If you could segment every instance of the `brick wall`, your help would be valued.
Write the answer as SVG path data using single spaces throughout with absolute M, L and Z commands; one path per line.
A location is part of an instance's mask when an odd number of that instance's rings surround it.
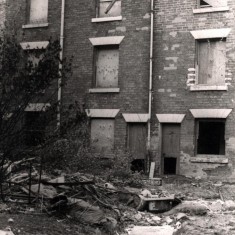
M 85 103 L 88 108 L 109 109 L 121 109 L 115 121 L 115 146 L 120 149 L 124 149 L 126 144 L 126 124 L 121 113 L 148 113 L 148 84 L 149 62 L 150 19 L 150 6 L 149 1 L 134 0 L 136 1 L 122 1 L 122 21 L 92 23 L 91 19 L 95 17 L 95 1 L 83 1 L 81 5 L 76 2 L 67 1 L 66 9 L 67 9 L 66 17 L 65 36 L 65 56 L 74 55 L 73 70 L 74 74 L 63 94 L 64 102 L 70 102 L 73 100 L 78 100 Z M 92 88 L 93 74 L 93 63 L 94 49 L 88 38 L 101 37 L 106 36 L 125 36 L 119 47 L 119 77 L 118 86 L 120 89 L 120 93 L 103 93 L 95 94 L 87 92 Z
M 216 171 L 222 167 L 229 174 L 228 179 L 234 172 L 234 166 L 235 160 L 234 156 L 235 150 L 234 140 L 235 134 L 234 110 L 227 119 L 225 135 L 226 143 L 226 156 L 229 160 L 229 164 L 224 165 L 195 163 L 191 163 L 190 160 L 194 156 L 195 146 L 195 121 L 188 109 L 224 109 L 234 109 L 234 82 L 235 66 L 234 49 L 235 31 L 234 33 L 235 26 L 234 22 L 235 4 L 232 0 L 228 1 L 229 11 L 208 13 L 194 14 L 192 10 L 196 8 L 196 1 L 179 0 L 173 1 L 168 0 L 164 1 L 155 1 L 154 48 L 154 88 L 153 113 L 178 113 L 187 114 L 181 125 L 181 149 L 180 174 L 191 176 L 210 177 L 214 177 L 218 173 L 217 177 L 225 176 L 223 171 Z M 228 36 L 226 42 L 226 76 L 231 76 L 232 79 L 227 91 L 190 91 L 186 84 L 188 69 L 195 67 L 195 52 L 196 48 L 195 40 L 189 31 L 207 29 L 214 29 L 218 28 L 231 28 L 232 30 Z M 160 143 L 158 141 L 160 133 L 157 129 L 159 124 L 153 115 L 153 134 L 156 141 L 153 145 L 157 152 L 156 159 L 159 163 L 161 154 L 159 150 Z M 207 171 L 204 169 L 211 169 Z
M 235 4 L 234 0 L 228 0 L 229 11 L 196 14 L 192 13 L 196 6 L 196 0 L 190 1 L 186 0 L 164 1 L 154 1 L 154 38 L 152 118 L 151 123 L 151 142 L 152 158 L 157 164 L 157 173 L 160 173 L 161 157 L 161 127 L 155 114 L 186 114 L 181 126 L 180 143 L 181 147 L 180 166 L 179 173 L 188 176 L 213 177 L 226 176 L 223 172 L 227 172 L 226 179 L 230 180 L 234 177 L 235 153 L 235 128 L 234 109 L 226 119 L 226 153 L 224 157 L 228 159 L 228 164 L 202 163 L 192 163 L 190 159 L 194 157 L 195 145 L 195 120 L 189 109 L 233 109 L 235 97 L 234 86 L 235 63 L 234 52 L 235 33 L 234 32 L 235 26 L 234 22 Z M 65 8 L 65 23 L 64 56 L 68 57 L 73 56 L 73 75 L 70 79 L 67 86 L 63 89 L 62 98 L 63 104 L 68 104 L 76 100 L 84 104 L 91 109 L 121 109 L 115 120 L 115 146 L 119 149 L 125 149 L 127 136 L 127 125 L 121 114 L 126 113 L 148 113 L 149 59 L 150 29 L 150 0 L 145 1 L 139 0 L 128 0 L 122 1 L 122 20 L 96 23 L 90 21 L 95 17 L 95 1 L 71 1 L 67 0 Z M 196 48 L 195 40 L 189 31 L 216 28 L 228 28 L 232 29 L 226 40 L 226 75 L 229 79 L 228 91 L 191 91 L 187 85 L 188 73 L 188 68 L 195 68 Z M 89 89 L 93 87 L 94 63 L 94 49 L 88 38 L 108 36 L 125 36 L 119 47 L 119 78 L 118 85 L 120 93 L 89 93 Z M 49 26 L 41 28 L 22 29 L 22 25 L 26 23 L 26 0 L 22 1 L 8 0 L 8 22 L 15 22 L 15 26 L 19 32 L 19 41 L 34 41 L 47 40 L 51 37 L 59 39 L 61 2 L 57 0 L 49 1 L 49 15 L 48 20 Z
M 0 0 L 0 29 L 2 29 L 4 25 L 5 19 L 5 0 Z M 1 30 L 0 32 L 0 37 L 1 35 Z

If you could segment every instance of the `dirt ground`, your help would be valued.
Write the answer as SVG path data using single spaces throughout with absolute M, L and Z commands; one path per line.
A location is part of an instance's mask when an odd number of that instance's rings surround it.
M 209 234 L 216 235 L 235 235 L 235 208 L 230 208 L 224 209 L 223 203 L 229 200 L 235 201 L 235 185 L 231 184 L 225 184 L 220 182 L 202 181 L 195 180 L 182 177 L 168 177 L 163 179 L 163 185 L 155 187 L 149 185 L 146 188 L 154 190 L 160 190 L 167 193 L 177 195 L 175 196 L 186 201 L 199 202 L 208 207 L 208 213 L 201 215 L 184 212 L 187 216 L 185 220 L 181 221 L 182 230 L 180 234 L 185 235 L 205 235 Z M 74 221 L 70 218 L 63 218 L 51 217 L 46 214 L 37 215 L 33 212 L 29 214 L 20 213 L 17 209 L 1 212 L 0 215 L 0 230 L 10 226 L 15 235 L 57 235 L 61 234 L 80 235 L 86 234 L 90 235 L 115 234 L 128 234 L 123 231 L 113 232 L 114 231 L 105 232 L 94 226 L 90 226 L 82 225 Z M 174 226 L 176 214 L 174 213 L 169 215 L 165 214 L 158 214 L 153 216 L 159 216 L 161 222 L 158 222 L 158 225 L 170 224 L 170 225 Z M 131 220 L 125 223 L 126 228 L 137 225 L 142 225 L 140 217 L 138 220 Z M 133 213 L 139 214 L 132 209 L 130 215 Z M 7 204 L 8 207 L 14 207 L 13 204 Z M 141 211 L 142 218 L 144 218 L 145 213 Z M 12 224 L 7 220 L 13 219 Z M 154 226 L 150 221 L 149 226 Z

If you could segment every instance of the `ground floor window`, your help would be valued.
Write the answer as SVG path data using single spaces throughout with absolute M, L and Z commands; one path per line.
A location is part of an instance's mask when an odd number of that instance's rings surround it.
M 44 141 L 45 137 L 45 112 L 33 111 L 29 111 L 31 112 L 25 112 L 25 121 L 24 126 L 25 140 L 25 144 L 29 146 L 35 146 L 42 143 Z
M 91 121 L 91 146 L 94 151 L 97 152 L 101 153 L 102 152 L 110 152 L 113 150 L 114 146 L 114 119 L 102 118 L 92 118 Z
M 199 154 L 223 155 L 225 154 L 225 120 L 223 119 L 198 119 L 196 122 L 196 128 L 197 126 L 196 133 L 197 138 L 196 143 L 196 153 Z

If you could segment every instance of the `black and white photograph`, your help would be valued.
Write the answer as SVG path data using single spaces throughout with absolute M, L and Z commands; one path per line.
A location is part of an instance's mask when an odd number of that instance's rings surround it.
M 0 235 L 222 235 L 235 235 L 235 0 L 5 0 L 0 0 Z

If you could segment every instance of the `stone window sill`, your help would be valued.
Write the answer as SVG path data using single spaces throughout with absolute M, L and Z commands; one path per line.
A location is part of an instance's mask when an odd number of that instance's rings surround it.
M 93 89 L 89 89 L 89 93 L 119 93 L 120 92 L 120 88 L 91 88 Z
M 226 91 L 228 90 L 228 86 L 226 85 L 193 85 L 190 87 L 190 91 Z
M 228 158 L 223 155 L 207 155 L 199 154 L 201 155 L 197 155 L 189 160 L 191 161 L 189 162 L 196 163 L 205 163 L 222 164 L 228 164 Z
M 229 11 L 229 7 L 205 7 L 207 8 L 193 9 L 193 13 L 196 14 L 205 13 L 218 12 Z
M 22 26 L 23 29 L 32 28 L 49 27 L 47 26 L 50 24 L 46 23 L 36 23 L 38 24 L 34 23 L 36 24 L 27 24 Z
M 122 16 L 117 16 L 115 17 L 106 17 L 96 18 L 92 18 L 91 22 L 96 23 L 101 22 L 116 21 L 121 21 L 122 20 Z

